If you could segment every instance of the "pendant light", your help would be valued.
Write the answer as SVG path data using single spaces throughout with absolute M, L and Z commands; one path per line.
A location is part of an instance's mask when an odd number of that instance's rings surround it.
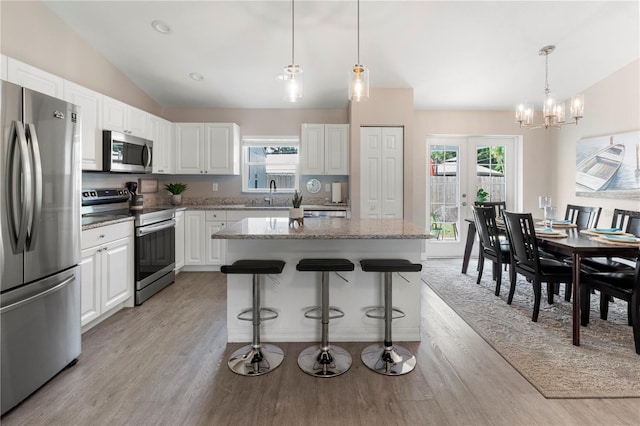
M 294 56 L 295 39 L 294 34 L 294 24 L 295 20 L 294 15 L 294 0 L 290 1 L 292 5 L 291 9 L 292 13 L 292 46 L 291 50 L 292 56 L 291 64 L 285 67 L 284 68 L 282 80 L 283 80 L 283 99 L 291 102 L 295 102 L 302 99 L 303 91 L 303 70 L 301 66 L 295 63 Z
M 349 89 L 348 87 L 349 94 L 348 96 L 349 100 L 358 102 L 359 101 L 367 100 L 369 97 L 369 71 L 367 68 L 360 64 L 360 27 L 359 22 L 360 14 L 360 10 L 359 6 L 360 0 L 357 0 L 357 62 L 349 73 Z
M 539 55 L 545 57 L 545 95 L 543 103 L 543 122 L 538 124 L 534 123 L 534 108 L 531 103 L 525 102 L 516 107 L 516 122 L 520 127 L 531 129 L 541 128 L 558 127 L 569 124 L 578 124 L 578 120 L 583 117 L 584 109 L 584 96 L 580 94 L 573 97 L 570 102 L 570 121 L 566 121 L 565 116 L 565 106 L 564 102 L 557 102 L 549 87 L 548 76 L 548 57 L 555 49 L 555 45 L 551 45 L 543 47 L 538 51 Z

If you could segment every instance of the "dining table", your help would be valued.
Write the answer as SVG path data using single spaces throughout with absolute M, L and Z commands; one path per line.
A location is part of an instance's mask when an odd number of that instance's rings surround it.
M 573 345 L 580 346 L 580 283 L 582 259 L 588 257 L 615 257 L 634 258 L 638 256 L 639 245 L 626 244 L 617 242 L 613 243 L 602 242 L 595 238 L 592 232 L 579 231 L 575 228 L 561 228 L 566 233 L 566 237 L 559 238 L 551 235 L 536 234 L 538 246 L 548 252 L 553 252 L 567 256 L 572 259 L 572 333 Z M 469 224 L 467 238 L 463 260 L 462 273 L 466 273 L 475 238 L 476 229 L 474 219 L 465 219 Z

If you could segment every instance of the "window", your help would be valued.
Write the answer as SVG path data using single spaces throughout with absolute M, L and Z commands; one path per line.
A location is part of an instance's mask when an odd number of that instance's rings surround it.
M 299 140 L 298 136 L 280 136 L 264 137 L 255 136 L 243 138 L 242 148 L 243 170 L 243 192 L 268 192 L 270 181 L 274 181 L 279 192 L 292 192 L 298 188 Z

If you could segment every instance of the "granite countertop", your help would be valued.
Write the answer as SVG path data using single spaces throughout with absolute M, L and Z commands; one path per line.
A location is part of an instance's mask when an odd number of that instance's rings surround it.
M 431 238 L 429 230 L 402 219 L 355 219 L 333 218 L 304 218 L 304 226 L 289 226 L 289 218 L 246 218 L 241 221 L 219 231 L 211 236 L 212 239 L 426 239 Z
M 134 221 L 135 218 L 133 216 L 123 215 L 104 215 L 106 216 L 82 217 L 82 229 L 83 231 L 106 226 L 129 221 Z
M 224 204 L 222 205 L 182 205 L 178 207 L 184 210 L 289 210 L 292 206 L 282 206 L 278 205 L 270 206 L 256 206 L 240 204 L 236 205 L 228 205 Z M 344 205 L 302 205 L 301 208 L 308 210 L 342 210 L 344 211 L 348 210 L 348 206 Z M 170 206 L 174 208 L 178 206 Z

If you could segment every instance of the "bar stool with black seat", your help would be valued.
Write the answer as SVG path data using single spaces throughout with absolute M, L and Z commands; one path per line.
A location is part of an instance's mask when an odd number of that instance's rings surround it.
M 338 308 L 330 306 L 329 295 L 329 272 L 334 272 L 348 283 L 348 281 L 337 272 L 354 271 L 354 264 L 346 259 L 301 259 L 295 268 L 299 271 L 308 271 L 321 272 L 321 305 L 308 310 L 304 314 L 306 318 L 315 319 L 320 319 L 322 324 L 320 345 L 313 345 L 302 351 L 298 357 L 298 366 L 307 374 L 318 377 L 335 377 L 347 371 L 352 363 L 352 358 L 348 351 L 338 346 L 330 345 L 328 335 L 329 320 L 344 317 L 344 312 Z M 320 310 L 320 315 L 316 314 Z
M 253 327 L 252 343 L 237 350 L 232 354 L 228 362 L 229 368 L 235 373 L 245 376 L 256 376 L 265 374 L 275 369 L 282 363 L 284 356 L 283 350 L 277 346 L 270 344 L 262 344 L 260 336 L 261 321 L 272 320 L 278 317 L 277 311 L 260 306 L 260 286 L 263 276 L 269 274 L 281 274 L 286 262 L 278 260 L 237 260 L 233 264 L 221 266 L 221 272 L 227 274 L 252 274 L 252 307 L 242 310 L 236 318 L 246 321 L 252 321 Z
M 384 301 L 384 306 L 367 310 L 366 316 L 371 318 L 384 319 L 385 327 L 383 344 L 376 343 L 366 347 L 361 354 L 361 359 L 366 366 L 377 373 L 385 375 L 402 375 L 410 372 L 415 368 L 416 358 L 409 350 L 401 346 L 392 344 L 392 320 L 405 317 L 405 312 L 392 306 L 392 272 L 419 272 L 422 268 L 422 264 L 416 264 L 404 259 L 364 259 L 360 262 L 363 272 L 378 272 L 383 273 Z M 382 309 L 384 314 L 375 314 Z

